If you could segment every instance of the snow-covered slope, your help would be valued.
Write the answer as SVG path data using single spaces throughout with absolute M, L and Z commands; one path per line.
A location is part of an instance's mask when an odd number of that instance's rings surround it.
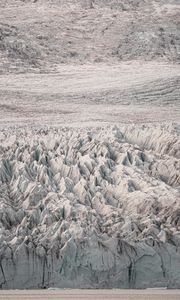
M 60 287 L 105 288 L 115 287 L 122 288 L 139 288 L 167 286 L 173 288 L 180 288 L 180 222 L 179 209 L 180 199 L 179 195 L 180 175 L 180 127 L 176 125 L 136 125 L 118 126 L 93 129 L 41 128 L 1 130 L 0 139 L 0 284 L 2 288 L 31 288 L 55 286 Z

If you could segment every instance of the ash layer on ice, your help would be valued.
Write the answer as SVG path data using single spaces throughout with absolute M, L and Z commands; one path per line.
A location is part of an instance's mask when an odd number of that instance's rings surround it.
M 135 288 L 158 287 L 180 288 L 180 199 L 179 195 L 180 175 L 180 150 L 179 127 L 175 125 L 124 125 L 120 126 L 91 129 L 77 129 L 57 128 L 1 130 L 0 144 L 0 288 L 37 288 L 53 286 L 57 287 L 82 288 Z

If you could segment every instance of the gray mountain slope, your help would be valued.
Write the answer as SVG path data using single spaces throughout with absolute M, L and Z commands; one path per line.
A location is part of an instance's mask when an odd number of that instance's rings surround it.
M 1 1 L 0 6 L 0 49 L 1 63 L 0 67 L 1 71 L 35 70 L 48 70 L 52 69 L 54 65 L 59 63 L 112 62 L 117 63 L 123 60 L 132 60 L 136 59 L 151 60 L 162 60 L 174 62 L 179 62 L 180 56 L 180 34 L 179 1 L 133 1 L 128 0 L 108 1 L 103 1 L 99 0 L 93 1 L 62 1 Z

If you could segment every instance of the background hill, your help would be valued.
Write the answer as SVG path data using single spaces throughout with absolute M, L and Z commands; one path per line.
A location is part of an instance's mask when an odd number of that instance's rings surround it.
M 138 0 L 111 0 L 107 1 L 101 0 L 81 0 L 71 1 L 57 0 L 51 1 L 43 0 L 25 0 L 21 1 L 3 0 L 0 4 L 0 71 L 3 72 L 46 70 L 46 71 L 53 70 L 58 64 L 63 63 L 77 64 L 106 62 L 104 63 L 118 63 L 123 60 L 159 60 L 175 62 L 179 62 L 180 58 L 180 20 L 179 16 L 180 8 L 180 0 L 173 1 L 167 0 L 154 1 Z

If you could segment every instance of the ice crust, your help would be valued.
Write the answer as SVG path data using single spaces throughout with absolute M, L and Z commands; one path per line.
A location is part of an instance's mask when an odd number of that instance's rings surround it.
M 124 125 L 88 129 L 52 128 L 26 129 L 20 128 L 1 130 L 0 138 L 0 288 L 40 288 L 44 287 L 93 288 L 135 288 L 158 287 L 180 288 L 180 199 L 179 195 L 180 177 L 180 150 L 179 127 L 175 125 Z

